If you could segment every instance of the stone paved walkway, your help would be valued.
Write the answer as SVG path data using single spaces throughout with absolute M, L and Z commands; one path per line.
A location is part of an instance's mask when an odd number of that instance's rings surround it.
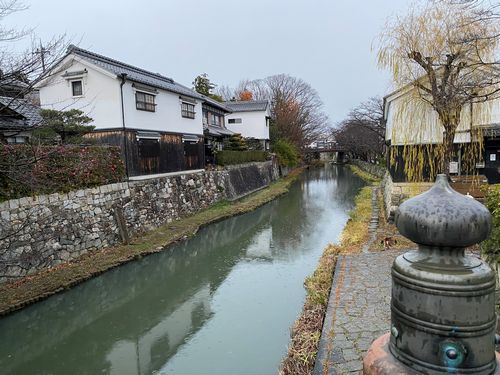
M 330 374 L 362 374 L 362 358 L 374 340 L 390 330 L 390 305 L 391 283 L 390 272 L 393 260 L 402 252 L 386 251 L 385 252 L 369 253 L 341 256 L 337 262 L 329 303 L 319 347 L 318 355 L 313 373 L 317 375 Z

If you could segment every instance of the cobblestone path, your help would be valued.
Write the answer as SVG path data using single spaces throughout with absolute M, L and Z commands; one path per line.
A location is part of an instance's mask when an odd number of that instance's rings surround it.
M 393 260 L 402 252 L 386 251 L 384 252 L 364 253 L 339 257 L 337 263 L 327 312 L 320 341 L 318 355 L 314 371 L 314 375 L 335 374 L 362 374 L 362 360 L 372 341 L 390 330 L 390 306 L 391 284 L 390 272 Z

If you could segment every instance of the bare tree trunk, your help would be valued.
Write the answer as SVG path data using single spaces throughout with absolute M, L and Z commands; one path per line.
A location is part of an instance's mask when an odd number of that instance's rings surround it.
M 443 156 L 441 162 L 441 169 L 440 167 L 441 172 L 449 176 L 450 172 L 450 163 L 452 160 L 454 143 L 454 139 L 455 131 L 445 130 L 443 137 Z M 449 129 L 449 125 L 445 125 L 445 129 Z

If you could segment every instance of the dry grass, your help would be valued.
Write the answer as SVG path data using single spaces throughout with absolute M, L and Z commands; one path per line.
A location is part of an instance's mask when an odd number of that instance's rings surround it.
M 400 234 L 393 222 L 392 224 L 388 222 L 385 213 L 382 194 L 379 193 L 378 199 L 379 213 L 379 229 L 378 227 L 376 238 L 370 250 L 375 251 L 393 250 L 410 249 L 417 248 L 416 244 Z
M 149 254 L 163 251 L 166 246 L 194 235 L 202 226 L 253 210 L 287 192 L 289 187 L 302 171 L 302 169 L 296 169 L 285 178 L 277 181 L 269 187 L 233 203 L 223 202 L 216 204 L 211 207 L 196 214 L 165 225 L 138 238 L 133 239 L 132 244 L 115 246 L 87 254 L 71 261 L 14 282 L 0 284 L 0 315 L 4 315 L 64 290 L 122 264 Z
M 378 199 L 379 215 L 379 229 L 378 227 L 376 238 L 370 250 L 378 251 L 404 249 L 417 248 L 416 244 L 399 234 L 399 233 L 396 227 L 393 223 L 388 223 L 385 214 L 382 195 L 379 191 Z M 353 172 L 354 173 L 364 180 L 375 185 L 380 182 L 379 178 L 368 173 L 356 166 L 351 164 L 350 167 Z M 357 228 L 352 228 L 352 233 L 350 234 L 350 238 L 355 238 L 357 233 L 362 230 L 361 225 L 357 225 Z M 362 209 L 371 212 L 371 201 L 365 201 L 366 206 Z
M 355 200 L 356 204 L 355 209 L 351 212 L 350 217 L 342 233 L 340 245 L 328 245 L 321 256 L 318 266 L 314 273 L 305 280 L 306 300 L 301 314 L 292 327 L 291 340 L 286 357 L 282 361 L 279 373 L 283 375 L 295 375 L 310 374 L 313 369 L 317 354 L 320 337 L 333 279 L 333 274 L 339 254 L 359 252 L 362 246 L 368 240 L 368 224 L 371 217 L 371 187 L 367 186 L 360 191 Z
M 371 203 L 372 191 L 370 186 L 367 186 L 360 191 L 355 200 L 355 209 L 350 213 L 350 217 L 344 230 L 342 233 L 341 238 L 342 247 L 350 252 L 352 252 L 360 247 L 368 238 L 368 225 L 371 218 L 372 210 Z
M 413 242 L 406 238 L 401 235 L 393 223 L 389 223 L 384 220 L 380 220 L 379 227 L 376 239 L 371 249 L 373 251 L 395 250 L 408 249 L 412 249 L 417 248 L 417 245 Z

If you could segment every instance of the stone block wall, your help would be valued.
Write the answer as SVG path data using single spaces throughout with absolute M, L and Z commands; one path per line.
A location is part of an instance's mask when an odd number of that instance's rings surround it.
M 278 177 L 276 163 L 270 161 L 262 163 L 251 163 L 223 170 L 181 174 L 151 179 L 113 184 L 65 193 L 28 197 L 7 201 L 0 204 L 0 282 L 22 277 L 73 259 L 83 254 L 122 242 L 127 235 L 134 236 L 205 208 L 221 200 L 233 199 L 265 186 Z
M 232 200 L 236 199 L 249 193 L 260 189 L 265 186 L 269 185 L 273 181 L 279 178 L 279 172 L 277 162 L 273 162 L 271 169 L 268 163 L 258 163 L 254 162 L 240 165 L 226 167 L 227 176 L 224 177 L 226 198 Z
M 411 183 L 394 183 L 388 171 L 386 171 L 381 183 L 383 195 L 385 213 L 388 221 L 393 221 L 395 211 L 400 204 L 407 199 L 420 194 L 428 190 L 432 187 L 433 183 L 429 182 Z
M 352 159 L 350 162 L 366 172 L 370 173 L 371 174 L 380 178 L 383 178 L 385 174 L 386 170 L 385 166 L 383 165 L 374 164 L 364 161 L 357 159 Z

